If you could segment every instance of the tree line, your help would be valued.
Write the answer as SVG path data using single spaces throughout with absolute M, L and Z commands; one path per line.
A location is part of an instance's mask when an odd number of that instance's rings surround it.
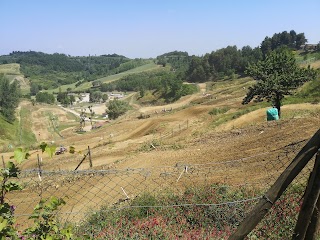
M 206 54 L 202 56 L 189 56 L 187 52 L 182 52 L 176 51 L 161 55 L 156 58 L 158 64 L 165 66 L 166 64 L 170 64 L 178 73 L 180 77 L 190 82 L 203 82 L 211 80 L 223 79 L 224 77 L 232 78 L 238 75 L 243 76 L 247 75 L 245 71 L 248 66 L 261 60 L 270 52 L 280 47 L 286 47 L 290 49 L 296 50 L 298 49 L 307 42 L 304 33 L 296 33 L 293 29 L 290 32 L 284 31 L 280 33 L 276 33 L 271 37 L 267 37 L 261 42 L 260 46 L 253 48 L 249 46 L 245 46 L 240 49 L 235 46 L 228 46 Z

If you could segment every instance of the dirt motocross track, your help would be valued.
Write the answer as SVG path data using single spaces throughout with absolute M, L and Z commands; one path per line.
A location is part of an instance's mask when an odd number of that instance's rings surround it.
M 259 109 L 223 123 L 216 127 L 211 127 L 218 116 L 211 116 L 207 113 L 212 109 L 227 105 L 230 113 L 242 107 L 241 102 L 246 89 L 237 90 L 230 94 L 226 94 L 220 90 L 212 91 L 206 97 L 205 92 L 205 85 L 201 85 L 201 93 L 185 97 L 173 104 L 165 106 L 145 107 L 129 112 L 118 120 L 109 122 L 104 122 L 102 127 L 79 135 L 74 130 L 77 124 L 75 119 L 71 119 L 63 109 L 44 105 L 38 106 L 36 111 L 33 111 L 33 130 L 39 141 L 51 142 L 53 134 L 48 132 L 48 117 L 42 113 L 49 111 L 57 118 L 60 123 L 74 123 L 74 127 L 68 128 L 60 132 L 62 137 L 55 137 L 55 145 L 74 146 L 77 151 L 85 151 L 89 145 L 92 151 L 93 166 L 98 169 L 111 166 L 119 168 L 133 168 L 163 166 L 167 165 L 172 166 L 181 161 L 192 163 L 204 163 L 224 159 L 232 159 L 242 157 L 248 153 L 254 153 L 279 146 L 310 137 L 320 126 L 319 114 L 320 104 L 303 104 L 287 105 L 282 107 L 282 114 L 287 117 L 277 122 L 266 122 L 265 117 L 266 108 Z M 44 169 L 51 170 L 64 169 L 73 170 L 82 156 L 65 154 L 55 157 L 54 163 L 44 163 Z M 35 159 L 24 164 L 24 168 L 36 167 Z M 142 119 L 137 118 L 141 112 L 150 114 L 150 118 Z M 152 141 L 159 144 L 161 140 L 161 146 L 151 146 Z M 164 112 L 159 109 L 169 109 L 172 111 Z M 313 110 L 316 113 L 310 114 Z M 148 152 L 142 149 L 147 148 Z
M 239 159 L 264 153 L 310 138 L 320 127 L 320 104 L 303 104 L 287 105 L 282 108 L 283 119 L 276 122 L 266 122 L 265 117 L 266 108 L 256 110 L 225 122 L 215 127 L 214 124 L 222 115 L 211 116 L 207 113 L 215 108 L 228 107 L 227 115 L 244 107 L 241 103 L 245 90 L 241 88 L 234 93 L 225 94 L 219 90 L 211 91 L 209 96 L 202 92 L 182 99 L 176 103 L 168 106 L 160 106 L 137 109 L 130 112 L 115 121 L 105 122 L 100 128 L 80 134 L 73 130 L 78 126 L 76 120 L 71 118 L 69 113 L 60 108 L 44 105 L 36 106 L 32 115 L 35 133 L 41 132 L 38 141 L 51 142 L 54 136 L 55 146 L 62 145 L 66 147 L 73 146 L 77 150 L 75 154 L 67 153 L 55 156 L 51 159 L 46 155 L 36 151 L 31 152 L 31 159 L 22 164 L 22 169 L 38 169 L 36 154 L 43 157 L 42 170 L 74 170 L 90 146 L 93 169 L 115 169 L 119 170 L 130 169 L 146 169 L 201 164 L 207 165 Z M 66 192 L 74 188 L 75 196 L 69 196 L 68 204 L 74 204 L 72 210 L 81 210 L 84 204 L 88 207 L 96 207 L 94 201 L 83 203 L 83 195 L 95 194 L 95 200 L 99 194 L 99 190 L 105 187 L 105 180 L 92 179 L 89 183 L 85 178 L 80 178 L 73 185 L 62 187 L 59 182 L 54 184 L 54 189 L 60 193 Z M 223 181 L 232 184 L 242 184 L 250 180 L 255 181 L 263 179 L 267 169 L 255 169 L 255 174 L 249 174 L 253 171 L 254 165 L 247 164 L 231 171 L 226 167 L 216 169 L 212 176 L 214 181 Z M 126 191 L 133 192 L 137 189 L 143 188 L 139 182 L 134 183 L 135 178 L 130 180 L 117 176 L 107 185 L 111 189 L 117 188 L 121 195 L 120 186 L 126 186 Z M 48 111 L 57 118 L 60 124 L 74 124 L 59 133 L 62 137 L 52 134 L 45 123 L 49 124 Z M 109 194 L 100 197 L 111 202 L 122 196 Z M 144 119 L 137 119 L 141 112 L 149 113 L 151 117 Z M 87 159 L 78 169 L 89 169 L 89 164 Z M 263 161 L 275 161 L 274 155 L 267 155 Z M 25 191 L 27 200 L 36 197 Z M 172 111 L 164 112 L 154 110 L 165 109 L 172 109 Z M 23 107 L 31 107 L 31 103 L 24 103 Z M 228 170 L 228 180 L 222 178 Z M 149 182 L 148 187 L 152 189 L 154 182 Z M 176 185 L 178 174 L 173 181 Z M 247 173 L 246 180 L 243 173 Z M 162 184 L 169 184 L 165 180 Z M 276 170 L 271 168 L 269 172 Z

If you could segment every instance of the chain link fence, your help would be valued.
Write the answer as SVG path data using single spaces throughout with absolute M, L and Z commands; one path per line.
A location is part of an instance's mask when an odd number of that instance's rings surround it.
M 151 168 L 94 170 L 60 171 L 33 170 L 20 172 L 18 181 L 23 185 L 23 190 L 10 193 L 7 197 L 10 204 L 16 206 L 15 214 L 18 222 L 23 228 L 29 224 L 28 219 L 39 200 L 47 197 L 54 196 L 63 198 L 67 203 L 58 211 L 57 215 L 61 223 L 72 223 L 80 236 L 86 235 L 92 238 L 139 238 L 139 236 L 157 236 L 161 233 L 164 239 L 176 236 L 199 236 L 210 239 L 227 238 L 234 230 L 292 160 L 307 141 L 303 140 L 275 150 L 248 157 L 204 164 L 179 163 L 174 166 L 168 166 Z M 250 233 L 250 238 L 273 239 L 285 239 L 291 236 L 303 197 L 303 193 L 313 164 L 312 160 L 295 180 L 256 229 Z M 171 223 L 170 228 L 160 226 Z

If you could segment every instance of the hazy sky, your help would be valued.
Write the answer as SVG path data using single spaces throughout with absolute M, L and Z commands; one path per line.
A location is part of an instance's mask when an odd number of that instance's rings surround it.
M 298 33 L 304 32 L 309 43 L 318 43 L 320 39 L 320 0 L 177 0 L 38 0 L 0 0 L 0 55 L 7 54 L 13 51 L 26 51 L 31 50 L 52 53 L 58 52 L 73 55 L 96 55 L 117 53 L 132 58 L 140 57 L 142 58 L 153 57 L 173 50 L 186 51 L 190 54 L 201 55 L 229 45 L 236 45 L 241 48 L 245 45 L 256 47 L 261 43 L 265 36 L 271 36 L 275 33 L 294 30 Z

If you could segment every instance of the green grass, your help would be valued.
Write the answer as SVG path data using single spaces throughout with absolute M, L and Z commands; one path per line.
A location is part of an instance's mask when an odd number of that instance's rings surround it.
M 16 136 L 17 134 L 18 123 L 17 121 L 14 123 L 13 124 L 9 123 L 4 119 L 0 116 L 0 144 L 2 148 L 3 151 L 7 151 L 8 149 L 7 150 L 8 145 L 10 145 L 14 146 L 18 144 Z
M 262 102 L 255 105 L 243 108 L 235 112 L 218 115 L 217 116 L 214 120 L 211 126 L 214 128 L 219 126 L 220 125 L 232 120 L 235 119 L 239 118 L 241 116 L 256 110 L 262 108 L 269 106 L 270 106 L 270 103 L 266 102 Z
M 31 126 L 32 126 L 31 117 L 31 109 L 21 108 L 20 112 L 21 124 L 19 131 L 18 137 L 20 143 L 20 133 L 21 135 L 21 143 L 22 143 L 27 146 L 30 146 L 37 142 L 36 138 L 32 131 Z
M 97 80 L 102 82 L 103 83 L 107 83 L 115 81 L 120 79 L 121 78 L 130 74 L 133 74 L 142 72 L 155 70 L 159 68 L 159 66 L 152 62 L 147 64 L 146 64 L 142 66 L 132 69 L 129 70 L 124 72 L 113 75 L 98 79 Z
M 0 65 L 0 74 L 5 74 L 6 78 L 9 79 L 10 82 L 17 78 L 18 77 L 22 77 L 24 80 L 24 75 L 21 74 L 20 69 L 20 64 L 14 63 L 10 63 L 12 64 L 4 64 Z M 21 88 L 22 95 L 30 93 L 30 88 L 29 83 L 28 83 L 24 81 L 22 82 L 20 82 Z
M 10 63 L 12 64 L 4 64 L 0 65 L 0 73 L 2 73 L 8 75 L 21 75 L 20 70 L 20 64 L 14 63 Z
M 19 122 L 18 117 L 14 123 L 9 123 L 6 121 L 0 116 L 0 144 L 3 151 L 13 150 L 9 148 L 9 145 L 13 147 L 14 148 L 22 145 L 27 147 L 31 146 L 36 143 L 36 139 L 35 136 L 32 131 L 31 127 L 32 125 L 30 121 L 31 119 L 31 110 L 26 108 L 21 108 L 20 112 L 17 113 L 20 115 L 21 120 L 23 121 Z
M 213 108 L 210 112 L 209 110 L 209 114 L 213 116 L 226 113 L 226 112 L 230 110 L 230 108 L 228 107 L 222 107 L 220 108 Z
M 284 99 L 283 104 L 288 104 L 307 103 L 319 103 L 320 101 L 320 78 L 319 76 L 316 80 L 309 82 L 305 83 L 300 89 L 299 88 L 296 94 L 291 96 L 288 96 Z

